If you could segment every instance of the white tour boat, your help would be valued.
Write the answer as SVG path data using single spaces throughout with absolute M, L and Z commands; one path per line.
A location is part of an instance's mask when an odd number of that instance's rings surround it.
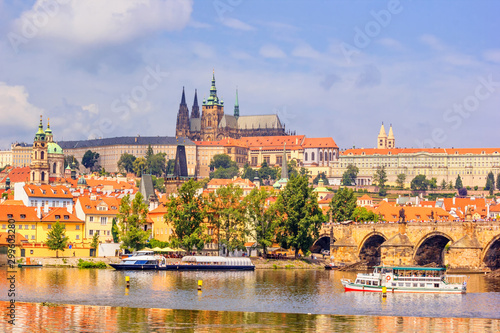
M 418 267 L 399 267 L 377 266 L 372 273 L 358 273 L 355 282 L 348 279 L 340 279 L 346 291 L 383 292 L 384 286 L 386 292 L 398 293 L 401 292 L 427 293 L 466 293 L 466 286 L 468 277 L 464 275 L 446 275 L 446 268 Z

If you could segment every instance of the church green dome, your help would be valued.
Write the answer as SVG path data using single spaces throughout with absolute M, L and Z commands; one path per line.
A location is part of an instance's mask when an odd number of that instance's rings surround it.
M 77 184 L 78 185 L 84 185 L 86 186 L 87 184 L 86 179 L 82 176 L 81 176 L 78 181 Z
M 57 143 L 53 142 L 49 142 L 48 145 L 48 153 L 51 154 L 63 154 L 63 150 L 62 149 Z

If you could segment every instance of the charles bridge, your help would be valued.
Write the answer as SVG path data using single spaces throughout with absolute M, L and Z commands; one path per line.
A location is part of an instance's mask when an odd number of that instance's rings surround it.
M 446 265 L 450 268 L 482 270 L 500 268 L 500 223 L 495 221 L 479 222 L 467 221 L 465 222 L 413 222 L 391 223 L 331 223 L 323 225 L 320 232 L 320 236 L 313 246 L 313 251 L 321 248 L 325 249 L 329 248 L 335 262 L 349 264 L 359 262 L 366 262 L 371 266 L 380 264 L 387 265 L 424 265 L 432 263 L 439 265 Z

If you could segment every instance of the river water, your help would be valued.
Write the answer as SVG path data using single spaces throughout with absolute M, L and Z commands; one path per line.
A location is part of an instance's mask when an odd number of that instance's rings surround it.
M 42 323 L 52 318 L 51 324 L 59 322 L 57 318 L 67 318 L 70 322 L 79 317 L 76 331 L 85 329 L 90 324 L 80 318 L 89 318 L 91 313 L 108 314 L 96 323 L 100 325 L 98 331 L 109 331 L 105 327 L 118 327 L 123 324 L 137 332 L 156 330 L 162 328 L 174 329 L 176 324 L 201 331 L 215 327 L 233 330 L 244 324 L 248 330 L 261 331 L 267 328 L 281 330 L 283 325 L 288 325 L 291 330 L 330 331 L 329 327 L 338 326 L 338 331 L 344 331 L 341 325 L 357 325 L 367 331 L 374 331 L 383 326 L 385 332 L 402 325 L 410 331 L 419 331 L 418 328 L 427 327 L 442 331 L 449 328 L 453 331 L 499 331 L 499 321 L 490 319 L 500 319 L 500 279 L 472 274 L 468 282 L 468 293 L 464 295 L 434 294 L 388 294 L 385 299 L 378 293 L 344 292 L 340 282 L 341 277 L 354 278 L 356 273 L 318 270 L 258 270 L 254 272 L 171 272 L 123 271 L 68 268 L 26 268 L 16 270 L 16 302 L 27 302 L 17 303 L 16 328 L 38 324 L 42 330 L 50 324 Z M 0 272 L 0 301 L 9 301 L 6 271 Z M 80 305 L 86 306 L 41 306 L 43 302 Z M 198 279 L 203 281 L 202 292 L 197 291 Z M 130 289 L 126 288 L 125 275 L 130 276 Z M 10 329 L 4 320 L 0 328 Z

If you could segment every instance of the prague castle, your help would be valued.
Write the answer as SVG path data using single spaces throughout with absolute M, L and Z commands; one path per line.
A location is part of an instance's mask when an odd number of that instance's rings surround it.
M 281 136 L 293 133 L 286 133 L 284 126 L 277 115 L 240 116 L 239 110 L 238 93 L 236 91 L 236 98 L 233 115 L 224 114 L 224 102 L 218 98 L 215 83 L 215 75 L 213 74 L 210 91 L 210 95 L 207 100 L 204 99 L 202 105 L 202 113 L 200 114 L 197 97 L 197 91 L 195 91 L 194 101 L 190 116 L 186 102 L 184 88 L 183 89 L 181 101 L 177 117 L 176 132 L 176 137 L 187 137 L 194 141 L 217 141 L 227 137 L 234 138 L 258 136 Z

